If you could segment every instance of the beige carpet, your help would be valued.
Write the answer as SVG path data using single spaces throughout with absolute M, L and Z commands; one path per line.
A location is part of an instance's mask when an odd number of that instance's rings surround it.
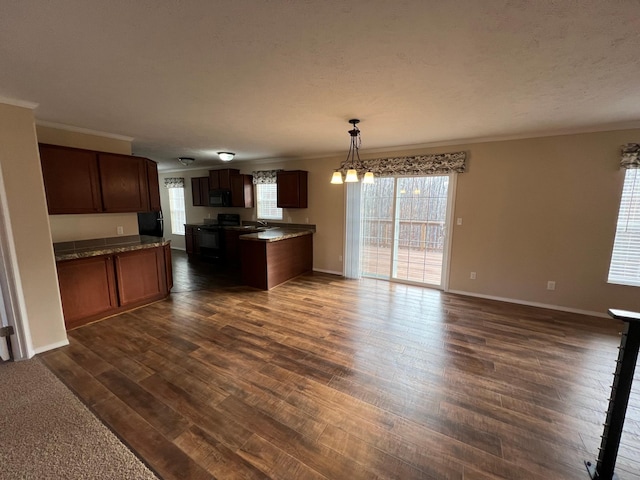
M 63 383 L 35 358 L 27 361 L 0 364 L 0 479 L 70 479 L 158 479 L 153 473 L 104 425 L 91 413 Z

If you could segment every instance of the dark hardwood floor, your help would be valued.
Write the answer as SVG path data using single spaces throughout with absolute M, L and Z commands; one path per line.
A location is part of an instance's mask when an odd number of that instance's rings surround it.
M 356 480 L 361 479 L 588 479 L 582 460 L 596 458 L 616 358 L 622 322 L 447 294 L 439 291 L 369 279 L 354 281 L 324 274 L 305 275 L 267 292 L 242 287 L 237 278 L 203 265 L 190 264 L 181 252 L 173 251 L 175 287 L 169 299 L 70 331 L 70 345 L 44 354 L 39 357 L 164 479 L 247 478 Z M 640 376 L 637 372 L 616 469 L 622 480 L 640 479 Z

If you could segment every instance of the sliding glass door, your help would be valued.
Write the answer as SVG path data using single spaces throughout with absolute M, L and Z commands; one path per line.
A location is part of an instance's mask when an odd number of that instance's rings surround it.
M 432 175 L 419 177 L 377 178 L 374 184 L 364 184 L 361 198 L 362 214 L 362 275 L 367 276 L 442 287 L 445 262 L 450 183 L 450 175 Z

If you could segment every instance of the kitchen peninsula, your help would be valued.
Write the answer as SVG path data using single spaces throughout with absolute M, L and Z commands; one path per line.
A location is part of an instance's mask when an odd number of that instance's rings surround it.
M 313 262 L 313 234 L 316 228 L 312 225 L 307 228 L 290 228 L 284 227 L 275 227 L 239 236 L 240 246 L 243 283 L 253 287 L 268 290 L 290 279 L 312 270 Z

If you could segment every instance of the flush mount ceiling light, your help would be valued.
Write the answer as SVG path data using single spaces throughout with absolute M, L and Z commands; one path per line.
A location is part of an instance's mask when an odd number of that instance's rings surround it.
M 178 160 L 183 166 L 188 166 L 192 164 L 195 160 L 194 158 L 188 157 L 179 157 Z
M 234 158 L 235 154 L 236 153 L 230 152 L 217 152 L 218 156 L 219 156 L 220 160 L 227 162 L 232 160 Z
M 352 119 L 348 121 L 354 127 L 348 132 L 351 136 L 349 152 L 346 159 L 343 163 L 340 170 L 336 170 L 333 174 L 331 181 L 332 184 L 342 184 L 343 180 L 341 170 L 347 170 L 346 176 L 344 182 L 350 183 L 359 181 L 358 174 L 360 172 L 364 173 L 363 183 L 374 183 L 374 177 L 373 173 L 366 170 L 359 156 L 359 148 L 361 144 L 360 131 L 356 125 L 361 121 L 358 119 Z

